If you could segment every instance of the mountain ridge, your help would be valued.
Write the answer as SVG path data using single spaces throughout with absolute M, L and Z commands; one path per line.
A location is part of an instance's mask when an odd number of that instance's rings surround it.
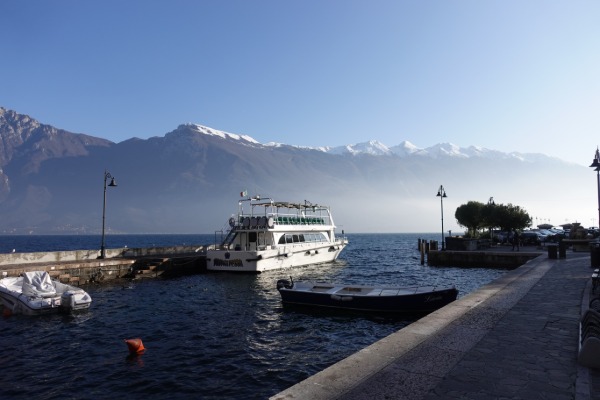
M 503 152 L 496 150 L 474 145 L 467 147 L 461 147 L 450 142 L 440 143 L 424 148 L 420 148 L 405 140 L 398 144 L 390 147 L 375 139 L 357 143 L 337 146 L 301 146 L 276 142 L 261 143 L 249 135 L 240 135 L 219 130 L 199 124 L 189 123 L 178 127 L 195 127 L 198 133 L 217 136 L 224 139 L 239 140 L 244 140 L 252 144 L 273 147 L 289 146 L 301 149 L 321 151 L 328 154 L 345 155 L 384 155 L 411 156 L 415 155 L 436 158 L 441 156 L 458 157 L 485 157 L 495 159 L 518 159 L 522 161 L 530 161 L 545 157 L 567 162 L 558 158 L 548 156 L 542 153 Z
M 589 218 L 570 215 L 586 209 L 583 199 L 595 197 L 586 182 L 585 168 L 540 154 L 503 153 L 474 146 L 462 148 L 447 142 L 421 149 L 406 140 L 390 148 L 375 140 L 337 147 L 304 147 L 285 144 L 260 143 L 250 136 L 229 133 L 194 123 L 182 124 L 164 135 L 142 139 L 133 137 L 118 143 L 84 134 L 73 133 L 43 124 L 27 116 L 0 107 L 0 233 L 99 233 L 101 219 L 104 171 L 109 171 L 117 180 L 119 186 L 108 190 L 107 231 L 111 233 L 208 233 L 227 228 L 223 224 L 235 209 L 240 191 L 286 201 L 310 201 L 333 206 L 336 211 L 336 221 L 348 230 L 370 232 L 432 232 L 439 221 L 439 202 L 431 198 L 442 182 L 449 196 L 446 227 L 452 228 L 453 207 L 474 199 L 485 201 L 492 195 L 499 201 L 518 204 L 536 215 L 555 213 L 555 209 L 561 209 L 560 221 Z M 544 194 L 544 189 L 558 187 L 557 182 L 567 182 L 570 190 L 555 190 L 550 198 Z

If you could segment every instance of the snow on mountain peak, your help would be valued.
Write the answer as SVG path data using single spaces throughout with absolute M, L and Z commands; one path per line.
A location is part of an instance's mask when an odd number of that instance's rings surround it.
M 456 157 L 465 158 L 469 156 L 461 151 L 463 150 L 458 146 L 454 144 L 450 143 L 441 143 L 427 148 L 426 150 L 429 155 L 435 158 L 445 156 L 452 156 Z
M 216 136 L 225 139 L 233 140 L 261 146 L 272 147 L 277 147 L 288 146 L 302 149 L 319 151 L 331 154 L 340 155 L 347 155 L 354 156 L 364 154 L 376 156 L 385 155 L 395 155 L 400 157 L 423 156 L 434 158 L 456 157 L 461 158 L 479 157 L 499 160 L 512 159 L 527 160 L 534 156 L 534 154 L 506 153 L 477 146 L 471 146 L 467 148 L 463 148 L 450 142 L 441 143 L 425 148 L 420 148 L 408 141 L 404 141 L 395 146 L 388 147 L 377 140 L 371 140 L 364 142 L 333 147 L 325 146 L 313 147 L 290 145 L 278 142 L 271 142 L 263 144 L 248 135 L 241 135 L 229 133 L 201 125 L 192 123 L 181 125 L 181 126 L 209 136 Z
M 333 154 L 349 154 L 354 155 L 359 154 L 382 155 L 390 154 L 391 152 L 389 148 L 380 142 L 376 140 L 369 140 L 371 141 L 361 143 L 341 146 L 333 147 L 328 149 L 327 152 Z
M 246 141 L 255 144 L 261 144 L 253 138 L 247 135 L 242 135 L 234 134 L 218 130 L 212 128 L 197 124 L 187 124 L 184 126 L 190 127 L 199 133 L 200 133 L 212 136 L 216 136 L 220 137 L 224 139 L 231 139 L 235 140 Z
M 408 141 L 403 141 L 398 145 L 391 147 L 390 150 L 393 153 L 399 156 L 422 155 L 426 155 L 426 151 L 420 148 Z

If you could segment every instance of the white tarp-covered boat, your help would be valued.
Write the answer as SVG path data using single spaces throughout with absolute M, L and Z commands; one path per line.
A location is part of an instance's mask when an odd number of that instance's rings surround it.
M 44 271 L 31 271 L 22 273 L 20 277 L 9 277 L 0 279 L 0 298 L 5 309 L 14 314 L 36 315 L 66 311 L 80 310 L 89 308 L 92 300 L 89 294 L 82 289 L 51 279 L 50 275 Z

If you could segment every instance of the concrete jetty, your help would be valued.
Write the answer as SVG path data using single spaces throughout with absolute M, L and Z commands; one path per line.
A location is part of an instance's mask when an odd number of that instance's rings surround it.
M 62 282 L 76 285 L 118 279 L 147 278 L 188 273 L 200 272 L 206 270 L 205 251 L 205 245 L 193 245 L 191 246 L 179 246 L 140 248 L 128 248 L 106 249 L 106 258 L 100 258 L 100 250 L 83 250 L 48 252 L 18 253 L 0 254 L 0 278 L 6 277 L 17 276 L 26 271 L 47 271 L 51 277 Z
M 580 336 L 580 318 L 590 303 L 592 271 L 589 253 L 569 252 L 566 258 L 554 259 L 543 254 L 451 304 L 419 320 L 297 384 L 271 397 L 272 400 L 307 399 L 319 400 L 340 399 L 348 400 L 369 399 L 425 399 L 429 400 L 448 399 L 600 399 L 600 369 L 586 368 L 578 363 Z

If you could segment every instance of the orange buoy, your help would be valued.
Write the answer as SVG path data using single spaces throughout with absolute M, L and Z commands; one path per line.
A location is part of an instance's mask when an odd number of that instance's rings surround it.
M 145 348 L 140 338 L 137 338 L 133 339 L 126 339 L 124 340 L 128 347 L 130 353 L 133 354 L 140 354 L 144 352 Z

